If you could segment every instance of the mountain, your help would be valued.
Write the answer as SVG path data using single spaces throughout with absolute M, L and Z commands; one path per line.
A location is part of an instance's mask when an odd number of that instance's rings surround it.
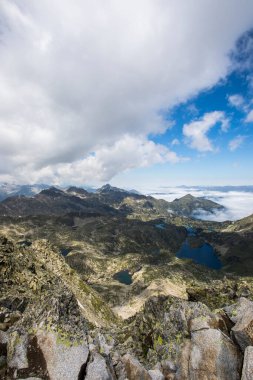
M 72 186 L 65 190 L 52 187 L 30 197 L 22 195 L 7 198 L 0 203 L 0 282 L 0 378 L 4 380 L 37 378 L 43 380 L 82 379 L 136 380 L 145 379 L 202 380 L 212 373 L 214 379 L 240 379 L 243 359 L 247 368 L 248 358 L 246 345 L 253 345 L 253 338 L 249 327 L 253 322 L 253 276 L 253 241 L 252 216 L 236 222 L 219 223 L 202 221 L 184 216 L 201 205 L 210 211 L 217 208 L 217 204 L 189 195 L 171 203 L 176 204 L 174 213 L 168 212 L 170 202 L 138 194 L 106 185 L 94 193 Z M 218 270 L 197 264 L 190 259 L 178 259 L 178 253 L 184 247 L 205 256 L 213 246 L 212 254 L 218 256 L 222 267 Z
M 96 190 L 96 192 L 102 194 L 117 193 L 121 193 L 126 194 L 124 195 L 131 194 L 139 195 L 141 194 L 137 191 L 133 189 L 134 190 L 127 190 L 111 186 L 110 184 L 107 184 Z
M 218 232 L 213 231 L 213 232 L 207 234 L 207 238 L 210 242 L 216 249 L 218 251 L 222 253 L 222 261 L 223 261 L 225 270 L 229 272 L 233 272 L 239 274 L 243 276 L 251 276 L 253 268 L 253 214 L 247 217 L 240 220 L 229 223 L 224 225 L 222 229 Z
M 91 192 L 83 188 L 72 186 L 65 190 L 45 185 L 13 185 L 3 184 L 0 188 L 0 215 L 15 216 L 55 214 L 61 215 L 73 212 L 89 212 L 90 207 L 95 208 L 99 208 L 98 213 L 105 205 L 120 209 L 126 212 L 138 212 L 142 214 L 142 208 L 148 210 L 158 210 L 158 215 L 162 214 L 167 215 L 169 209 L 178 216 L 198 218 L 198 214 L 202 212 L 212 213 L 223 210 L 224 207 L 212 201 L 202 198 L 196 198 L 189 194 L 179 199 L 176 199 L 172 202 L 156 199 L 150 196 L 145 196 L 133 190 L 124 190 L 107 184 L 96 190 Z M 57 202 L 50 203 L 50 199 L 58 198 Z M 33 198 L 27 201 L 25 197 Z
M 141 199 L 146 198 L 134 191 L 129 191 L 115 187 L 112 186 L 108 184 L 105 185 L 101 187 L 102 188 L 97 189 L 96 193 L 100 200 L 105 203 L 108 204 L 114 204 L 115 206 L 120 204 L 120 203 L 124 201 L 124 199 L 130 197 L 134 199 Z
M 20 196 L 9 197 L 0 203 L 0 215 L 11 216 L 17 216 L 22 217 L 34 215 L 64 215 L 74 213 L 79 215 L 84 214 L 113 214 L 117 211 L 111 207 L 101 203 L 98 199 L 93 198 L 89 199 L 83 198 L 85 190 L 78 190 L 78 192 L 69 191 L 65 191 L 52 187 L 51 188 L 44 190 L 32 197 Z M 79 196 L 81 191 L 82 197 Z
M 249 216 L 241 219 L 232 223 L 227 230 L 228 231 L 240 232 L 241 233 L 253 232 L 253 214 Z
M 210 200 L 206 199 L 202 197 L 195 197 L 190 194 L 188 194 L 178 199 L 177 197 L 174 201 L 168 203 L 168 208 L 172 211 L 178 215 L 189 217 L 197 217 L 198 214 L 204 211 L 204 212 L 211 213 L 215 213 L 216 211 L 220 211 L 225 209 L 224 206 Z
M 84 197 L 84 198 L 88 196 L 89 192 L 86 190 L 82 188 L 74 187 L 76 186 L 73 186 L 69 187 L 66 191 L 67 193 L 78 196 Z
M 50 187 L 51 186 L 43 184 L 25 185 L 21 185 L 4 183 L 0 185 L 0 202 L 8 197 L 21 195 L 28 196 L 32 196 L 40 192 L 41 191 Z

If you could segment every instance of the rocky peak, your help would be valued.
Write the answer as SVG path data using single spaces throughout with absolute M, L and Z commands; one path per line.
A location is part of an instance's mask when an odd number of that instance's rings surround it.
M 187 201 L 191 201 L 197 198 L 195 197 L 190 194 L 186 194 L 186 195 L 180 198 L 175 199 L 175 201 L 185 201 L 183 200 Z
M 64 195 L 64 192 L 61 190 L 55 187 L 51 187 L 48 189 L 43 190 L 38 194 L 43 195 L 50 197 L 59 197 Z
M 70 187 L 65 191 L 68 193 L 78 195 L 83 195 L 85 196 L 89 194 L 88 191 L 84 190 L 86 189 L 75 187 L 76 186 L 72 186 Z
M 110 192 L 126 192 L 128 191 L 115 187 L 111 186 L 110 184 L 107 184 L 103 186 L 97 190 L 98 193 L 102 193 L 104 194 Z

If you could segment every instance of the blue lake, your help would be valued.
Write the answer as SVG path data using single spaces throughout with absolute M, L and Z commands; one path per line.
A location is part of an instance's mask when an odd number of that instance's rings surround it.
M 176 257 L 183 259 L 185 258 L 190 259 L 192 259 L 195 263 L 207 266 L 207 267 L 218 270 L 222 267 L 222 264 L 219 258 L 216 254 L 213 248 L 210 244 L 206 243 L 199 247 L 191 247 L 190 243 L 189 242 L 187 238 L 186 240 L 181 247 L 179 251 L 176 255 Z M 195 230 L 191 228 L 187 228 L 188 234 L 188 236 L 196 236 L 196 232 Z
M 128 285 L 132 284 L 133 280 L 132 282 L 132 277 L 129 272 L 128 270 L 123 270 L 114 274 L 113 278 L 121 283 Z
M 71 250 L 72 249 L 62 248 L 61 247 L 60 251 L 63 256 L 66 257 Z

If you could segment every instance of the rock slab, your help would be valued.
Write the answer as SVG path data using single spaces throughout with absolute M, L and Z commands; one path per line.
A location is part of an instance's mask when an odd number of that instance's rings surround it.
M 243 368 L 242 372 L 242 376 L 241 380 L 252 380 L 253 378 L 253 346 L 250 346 L 245 349 L 244 358 Z

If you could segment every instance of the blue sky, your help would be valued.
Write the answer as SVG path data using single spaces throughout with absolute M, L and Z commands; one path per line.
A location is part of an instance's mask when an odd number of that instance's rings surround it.
M 248 63 L 245 68 L 246 58 L 242 62 L 243 52 L 237 52 L 240 64 L 225 77 L 212 87 L 199 93 L 186 101 L 175 106 L 163 116 L 172 124 L 165 133 L 149 137 L 156 143 L 167 145 L 175 151 L 178 155 L 186 158 L 185 162 L 157 165 L 152 168 L 139 169 L 115 178 L 114 183 L 124 185 L 126 179 L 129 175 L 129 183 L 133 182 L 143 189 L 143 182 L 151 188 L 158 188 L 160 184 L 171 186 L 184 184 L 191 185 L 234 185 L 253 184 L 253 174 L 252 170 L 253 158 L 253 117 L 250 117 L 250 113 L 253 109 L 252 65 Z M 220 122 L 214 123 L 206 135 L 213 147 L 211 151 L 203 151 L 192 148 L 183 132 L 184 125 L 188 125 L 195 121 L 201 121 L 205 114 L 216 112 L 223 112 L 228 124 L 223 132 Z
M 101 185 L 107 182 L 123 187 L 158 186 L 188 184 L 252 184 L 252 132 L 253 40 L 251 31 L 253 27 L 253 0 L 172 0 L 84 1 L 54 0 L 53 12 L 51 0 L 35 1 L 1 0 L 0 8 L 0 182 L 43 183 L 58 185 Z

